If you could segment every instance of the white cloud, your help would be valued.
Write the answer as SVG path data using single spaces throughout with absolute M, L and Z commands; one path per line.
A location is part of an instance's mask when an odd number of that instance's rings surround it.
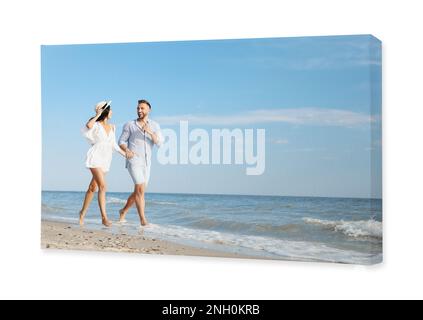
M 158 117 L 157 120 L 163 125 L 177 125 L 181 121 L 188 121 L 192 125 L 205 125 L 222 127 L 223 126 L 245 125 L 275 123 L 285 123 L 299 125 L 316 125 L 321 126 L 356 127 L 365 126 L 378 121 L 380 117 L 346 110 L 318 108 L 292 108 L 290 109 L 276 109 L 270 110 L 264 109 L 236 114 L 219 116 L 215 115 L 204 115 L 190 114 Z

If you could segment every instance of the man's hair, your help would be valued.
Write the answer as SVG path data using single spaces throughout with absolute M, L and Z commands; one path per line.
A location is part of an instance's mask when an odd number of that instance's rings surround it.
M 148 101 L 144 99 L 140 99 L 139 101 L 138 99 L 138 105 L 141 105 L 139 104 L 144 103 L 148 105 L 151 110 L 151 105 Z

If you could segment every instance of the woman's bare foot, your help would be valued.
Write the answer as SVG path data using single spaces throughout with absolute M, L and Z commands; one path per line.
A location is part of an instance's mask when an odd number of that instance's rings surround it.
M 81 210 L 79 213 L 79 222 L 80 226 L 83 226 L 84 224 L 84 220 L 85 214 L 81 213 L 83 212 Z
M 149 224 L 147 220 L 144 218 L 145 219 L 141 219 L 141 225 L 143 226 L 147 226 Z
M 127 213 L 123 210 L 125 209 L 122 209 L 120 210 L 119 211 L 120 216 L 119 221 L 121 223 L 126 222 L 125 218 L 126 214 Z
M 107 218 L 103 218 L 102 220 L 102 224 L 107 227 L 111 227 L 112 225 L 112 224 Z

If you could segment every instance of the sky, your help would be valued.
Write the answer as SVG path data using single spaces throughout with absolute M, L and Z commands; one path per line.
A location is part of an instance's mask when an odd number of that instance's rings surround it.
M 161 165 L 154 156 L 148 192 L 342 197 L 382 198 L 381 127 L 381 42 L 370 35 L 352 36 L 248 39 L 77 45 L 55 45 L 41 46 L 43 167 L 42 176 L 42 190 L 85 191 L 92 175 L 85 167 L 85 156 L 90 146 L 81 134 L 81 129 L 93 114 L 95 104 L 102 100 L 112 100 L 113 116 L 112 123 L 116 124 L 118 137 L 124 123 L 136 118 L 137 99 L 148 99 L 152 105 L 151 119 L 156 120 L 163 129 L 172 129 L 179 132 L 179 120 L 189 120 L 189 129 L 203 128 L 209 132 L 213 129 L 266 129 L 266 169 L 260 176 L 246 176 L 246 165 Z M 126 170 L 124 158 L 115 152 L 110 172 L 107 177 L 109 191 L 128 192 L 133 189 L 132 181 Z

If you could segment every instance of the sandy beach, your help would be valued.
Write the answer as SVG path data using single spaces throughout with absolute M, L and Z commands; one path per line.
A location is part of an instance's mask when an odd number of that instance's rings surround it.
M 232 258 L 249 258 L 249 257 L 236 254 L 214 251 L 209 249 L 197 248 L 139 235 L 118 234 L 106 231 L 90 229 L 89 226 L 80 227 L 79 225 L 67 223 L 44 220 L 42 222 L 41 245 L 42 249 L 75 250 L 117 252 L 169 255 L 202 256 Z

